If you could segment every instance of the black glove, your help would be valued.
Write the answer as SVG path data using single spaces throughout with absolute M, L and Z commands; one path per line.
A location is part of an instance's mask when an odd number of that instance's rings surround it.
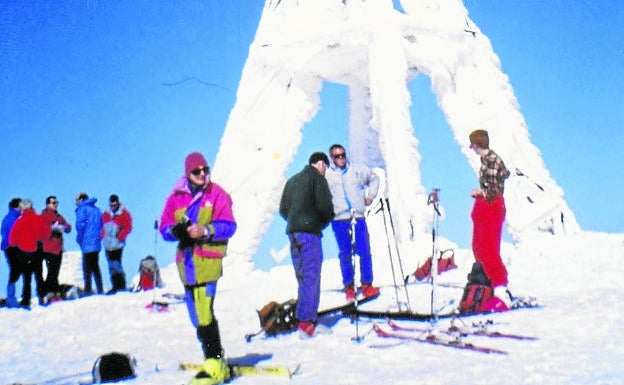
M 179 248 L 183 249 L 189 247 L 193 246 L 195 244 L 195 240 L 188 235 L 187 229 L 190 225 L 190 223 L 178 223 L 172 227 L 171 231 L 174 236 L 179 240 Z

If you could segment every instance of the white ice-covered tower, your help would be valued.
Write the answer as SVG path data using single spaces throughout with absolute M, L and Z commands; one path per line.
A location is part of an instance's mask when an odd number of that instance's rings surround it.
M 395 225 L 403 252 L 413 255 L 412 250 L 421 240 L 428 244 L 427 229 L 431 216 L 427 201 L 427 192 L 421 184 L 420 159 L 409 110 L 411 98 L 407 85 L 418 73 L 430 77 L 434 93 L 459 146 L 476 172 L 479 160 L 469 149 L 468 134 L 479 127 L 489 131 L 491 143 L 512 171 L 521 170 L 524 174 L 515 173 L 506 183 L 507 223 L 514 236 L 520 239 L 525 231 L 548 230 L 556 233 L 580 231 L 574 216 L 564 199 L 562 190 L 551 177 L 537 148 L 531 143 L 526 125 L 511 86 L 488 39 L 469 18 L 461 0 L 402 0 L 401 5 L 404 11 L 395 9 L 391 0 L 267 0 L 242 76 L 235 105 L 231 112 L 216 159 L 213 177 L 232 194 L 236 212 L 245 213 L 246 222 L 241 222 L 229 248 L 231 257 L 251 259 L 276 212 L 287 169 L 299 148 L 302 127 L 315 116 L 319 106 L 319 94 L 324 81 L 347 85 L 349 92 L 349 120 L 348 135 L 351 160 L 383 168 L 387 176 L 387 196 L 392 203 Z M 538 202 L 526 197 L 529 188 L 542 195 Z

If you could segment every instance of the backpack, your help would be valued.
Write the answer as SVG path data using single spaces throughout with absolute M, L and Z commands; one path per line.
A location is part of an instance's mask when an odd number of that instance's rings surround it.
M 136 360 L 129 355 L 124 353 L 112 352 L 98 357 L 94 364 L 92 369 L 93 383 L 96 384 L 111 382 L 116 382 L 120 380 L 130 379 L 136 377 L 135 369 L 136 365 Z
M 493 296 L 493 289 L 490 281 L 485 274 L 481 264 L 478 262 L 474 262 L 471 272 L 467 275 L 468 281 L 463 293 L 459 308 L 460 314 L 468 314 L 481 313 L 484 311 L 482 305 Z
M 291 299 L 283 303 L 279 303 L 274 301 L 270 302 L 257 311 L 259 318 L 261 327 L 267 336 L 274 336 L 278 334 L 284 334 L 294 331 L 297 327 L 299 322 L 295 315 L 297 302 L 295 299 Z
M 440 255 L 437 262 L 437 270 L 438 274 L 453 269 L 457 268 L 454 259 L 454 249 L 447 249 L 439 251 Z M 419 281 L 422 281 L 426 279 L 431 277 L 432 263 L 432 258 L 430 255 L 423 264 L 416 269 L 412 275 Z
M 139 281 L 136 290 L 151 290 L 157 287 L 161 287 L 162 285 L 158 263 L 154 257 L 149 255 L 140 261 L 139 272 Z

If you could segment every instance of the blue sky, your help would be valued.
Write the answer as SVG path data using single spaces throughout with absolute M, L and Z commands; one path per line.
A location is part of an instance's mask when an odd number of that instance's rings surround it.
M 154 235 L 153 225 L 176 178 L 181 175 L 184 155 L 200 149 L 212 163 L 218 150 L 220 137 L 236 97 L 237 84 L 265 2 L 248 0 L 155 2 L 142 0 L 129 2 L 68 1 L 64 2 L 4 1 L 0 10 L 0 129 L 3 144 L 0 153 L 0 202 L 7 202 L 14 196 L 32 198 L 38 211 L 43 208 L 46 195 L 55 194 L 60 201 L 59 211 L 74 224 L 74 197 L 82 190 L 99 199 L 99 208 L 106 209 L 108 196 L 115 192 L 134 215 L 135 231 L 130 235 L 123 262 L 127 272 L 134 273 L 142 256 L 155 253 L 163 265 L 172 259 L 172 247 Z M 624 189 L 619 178 L 624 160 L 621 149 L 624 138 L 624 70 L 624 9 L 616 2 L 537 0 L 507 2 L 474 0 L 464 2 L 472 19 L 489 38 L 511 82 L 535 144 L 541 151 L 546 165 L 564 193 L 583 230 L 623 233 Z M 441 224 L 440 233 L 468 247 L 471 233 L 469 191 L 476 181 L 440 112 L 426 78 L 420 77 L 410 84 L 413 99 L 412 116 L 421 151 L 423 183 L 427 189 L 439 186 L 447 217 Z M 324 150 L 332 143 L 346 141 L 346 88 L 328 84 L 322 92 L 320 113 L 304 129 L 304 141 L 288 175 L 300 170 L 311 151 Z M 259 265 L 271 266 L 266 257 L 269 248 L 284 245 L 283 220 L 276 218 L 255 259 Z M 66 237 L 66 249 L 75 251 L 75 230 Z M 0 264 L 0 283 L 6 279 L 6 262 Z M 232 166 L 232 173 L 246 166 L 243 162 Z M 326 245 L 333 243 L 331 232 L 326 235 Z M 103 253 L 99 262 L 105 270 Z

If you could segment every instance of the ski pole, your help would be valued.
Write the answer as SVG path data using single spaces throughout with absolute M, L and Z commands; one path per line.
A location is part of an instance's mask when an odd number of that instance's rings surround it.
M 390 261 L 390 263 L 394 285 L 395 292 L 395 296 L 397 301 L 397 307 L 400 311 L 401 305 L 400 307 L 398 288 L 392 255 L 392 252 L 390 244 L 390 240 L 384 207 L 383 199 L 380 197 L 380 209 L 382 212 L 384 226 L 387 242 L 388 253 Z
M 154 257 L 158 256 L 157 255 L 157 248 L 158 230 L 158 220 L 155 220 L 154 223 Z
M 397 257 L 400 270 L 401 277 L 404 277 L 405 275 L 402 263 L 402 258 L 401 260 L 399 245 L 393 221 L 392 215 L 388 198 L 385 198 L 386 206 L 388 209 L 388 214 L 391 226 L 392 234 L 393 235 L 396 252 Z M 404 282 L 403 286 L 404 288 L 408 310 L 411 311 L 411 305 L 409 295 L 407 288 L 407 284 Z M 395 284 L 396 286 L 396 281 Z
M 431 298 L 431 311 L 434 324 L 438 322 L 438 313 L 436 308 L 437 298 L 437 292 L 436 288 L 438 271 L 438 262 L 439 258 L 438 256 L 437 235 L 440 212 L 438 206 L 439 192 L 439 188 L 434 188 L 428 196 L 427 205 L 433 205 L 432 243 L 432 251 L 431 274 L 432 279 L 431 281 L 432 285 Z
M 354 274 L 353 278 L 353 285 L 355 286 L 356 257 L 356 236 L 355 232 L 356 228 L 356 223 L 355 210 L 353 207 L 350 212 L 351 215 L 350 220 L 350 227 L 351 249 L 351 256 L 352 270 Z M 354 318 L 356 334 L 355 337 L 352 337 L 352 341 L 359 342 L 364 338 L 359 336 L 359 317 L 357 313 L 358 307 L 358 298 L 356 293 L 354 300 L 354 306 L 355 310 L 354 314 Z

